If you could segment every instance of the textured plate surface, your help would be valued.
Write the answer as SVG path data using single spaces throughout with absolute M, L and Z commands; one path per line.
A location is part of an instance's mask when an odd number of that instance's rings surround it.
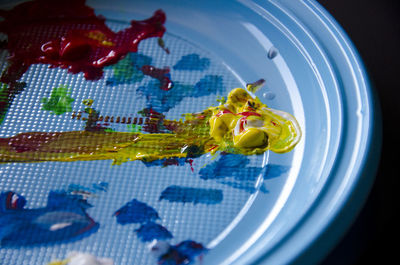
M 96 81 L 87 81 L 82 74 L 74 74 L 42 64 L 32 65 L 19 81 L 27 85 L 14 99 L 0 127 L 0 137 L 9 137 L 22 132 L 43 131 L 47 132 L 81 130 L 85 127 L 85 121 L 72 116 L 85 110 L 84 99 L 92 99 L 94 108 L 101 114 L 116 117 L 139 117 L 139 111 L 150 106 L 170 119 L 181 119 L 181 114 L 200 111 L 214 104 L 218 96 L 225 96 L 231 89 L 262 78 L 266 79 L 266 84 L 256 95 L 270 107 L 290 112 L 298 119 L 304 136 L 292 152 L 285 154 L 267 153 L 259 156 L 223 155 L 215 157 L 204 155 L 191 161 L 177 161 L 171 165 L 151 164 L 135 161 L 114 165 L 109 160 L 93 161 L 0 164 L 0 192 L 12 191 L 23 196 L 27 201 L 25 209 L 42 209 L 39 216 L 46 214 L 46 220 L 40 219 L 42 225 L 52 221 L 54 209 L 49 209 L 49 195 L 56 191 L 69 193 L 88 192 L 88 201 L 92 206 L 84 212 L 100 226 L 84 236 L 68 235 L 69 239 L 22 246 L 2 243 L 0 250 L 0 264 L 46 264 L 52 260 L 65 258 L 71 251 L 81 251 L 113 259 L 116 264 L 157 264 L 140 232 L 148 220 L 170 232 L 170 238 L 164 239 L 172 246 L 189 239 L 202 244 L 210 250 L 200 259 L 203 264 L 242 264 L 258 262 L 281 264 L 297 261 L 311 263 L 318 261 L 331 247 L 351 222 L 370 188 L 376 161 L 369 161 L 369 154 L 379 149 L 379 140 L 371 150 L 371 142 L 374 136 L 374 116 L 373 101 L 366 74 L 355 50 L 340 28 L 314 1 L 156 1 L 89 1 L 85 3 L 106 18 L 106 25 L 115 32 L 128 27 L 129 21 L 148 18 L 159 8 L 167 14 L 166 33 L 163 38 L 169 54 L 160 48 L 156 38 L 146 39 L 139 44 L 140 59 L 131 54 L 114 66 L 105 67 L 103 78 Z M 134 79 L 131 66 L 146 57 L 151 59 L 151 64 L 159 68 L 169 67 L 171 79 L 176 84 L 169 92 L 153 90 L 154 79 L 148 76 Z M 144 203 L 158 214 L 158 218 L 124 224 L 117 222 L 116 212 L 133 200 Z M 60 87 L 66 88 L 66 99 L 73 99 L 68 110 L 58 115 L 43 109 L 44 99 L 51 99 L 52 91 Z M 139 128 L 125 124 L 103 123 L 107 128 L 118 131 L 131 131 Z M 182 195 L 185 189 L 203 200 L 185 203 Z M 186 55 L 198 55 L 187 63 L 198 68 L 186 69 L 178 66 Z M 0 54 L 2 70 L 7 68 L 7 49 L 2 49 Z M 68 219 L 63 219 L 52 231 L 68 226 Z M 175 194 L 168 197 L 164 195 L 168 190 Z M 5 3 L 3 9 L 16 4 Z M 323 238 L 328 243 L 316 244 Z

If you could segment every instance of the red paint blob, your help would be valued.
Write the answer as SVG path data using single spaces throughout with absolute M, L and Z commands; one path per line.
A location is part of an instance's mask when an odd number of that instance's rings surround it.
M 105 25 L 105 18 L 95 15 L 94 10 L 86 5 L 84 0 L 55 1 L 51 0 L 37 0 L 30 2 L 23 3 L 8 11 L 1 10 L 0 14 L 5 20 L 0 23 L 0 31 L 8 35 L 8 43 L 7 48 L 10 53 L 9 61 L 10 65 L 6 72 L 1 76 L 1 81 L 5 83 L 13 82 L 20 78 L 30 65 L 38 63 L 49 64 L 53 67 L 58 67 L 66 69 L 72 73 L 83 72 L 86 79 L 95 80 L 102 77 L 103 67 L 115 63 L 129 52 L 136 52 L 141 40 L 152 37 L 162 37 L 165 31 L 163 24 L 167 18 L 162 10 L 157 10 L 151 18 L 141 21 L 132 20 L 130 27 L 115 33 Z
M 170 78 L 170 71 L 169 67 L 162 68 L 162 69 L 152 66 L 148 65 L 144 65 L 141 69 L 143 73 L 144 74 L 152 77 L 160 81 L 160 87 L 161 89 L 166 91 L 170 90 L 173 86 L 173 83 Z
M 74 74 L 82 72 L 87 80 L 96 80 L 102 77 L 104 67 L 116 63 L 129 52 L 137 52 L 140 41 L 151 37 L 162 37 L 166 29 L 163 25 L 166 19 L 165 13 L 161 10 L 156 11 L 151 18 L 141 21 L 131 20 L 131 26 L 118 32 L 114 32 L 105 25 L 105 18 L 96 15 L 93 9 L 85 5 L 85 0 L 70 0 L 66 1 L 44 0 L 37 0 L 20 4 L 10 10 L 0 10 L 0 17 L 5 18 L 0 23 L 0 32 L 7 34 L 8 38 L 7 49 L 10 55 L 8 59 L 9 67 L 1 74 L 0 81 L 9 85 L 5 95 L 11 101 L 15 93 L 14 88 L 16 83 L 28 69 L 31 65 L 40 63 L 48 64 L 53 68 L 57 67 L 65 69 Z M 6 109 L 7 102 L 3 102 L 0 107 L 1 113 Z

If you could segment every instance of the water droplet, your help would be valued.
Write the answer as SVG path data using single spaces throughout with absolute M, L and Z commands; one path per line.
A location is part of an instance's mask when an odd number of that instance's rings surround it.
M 273 46 L 269 49 L 268 54 L 269 55 L 267 55 L 269 59 L 272 59 L 276 57 L 279 53 L 278 49 Z
M 271 100 L 275 98 L 275 94 L 271 92 L 265 92 L 264 94 L 263 92 L 263 97 L 268 100 Z

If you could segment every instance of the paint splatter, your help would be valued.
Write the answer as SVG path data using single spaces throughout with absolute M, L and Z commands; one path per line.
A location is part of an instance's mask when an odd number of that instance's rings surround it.
M 266 179 L 270 179 L 278 177 L 288 172 L 290 168 L 290 166 L 283 165 L 269 164 L 267 165 L 266 166 L 266 172 L 263 178 Z
M 290 170 L 290 166 L 281 165 L 271 164 L 267 164 L 265 167 L 265 173 L 263 174 L 263 178 L 264 180 L 271 179 L 283 176 L 285 174 Z M 260 191 L 264 193 L 268 193 L 269 191 L 264 183 L 260 188 Z
M 162 225 L 152 222 L 148 222 L 143 224 L 137 229 L 135 231 L 137 234 L 138 238 L 139 238 L 144 242 L 149 242 L 155 240 L 164 240 L 168 239 L 173 238 L 172 234 L 164 227 Z
M 161 225 L 154 222 L 160 219 L 158 214 L 155 209 L 140 201 L 133 199 L 124 206 L 115 212 L 114 215 L 117 219 L 117 222 L 122 225 L 131 224 L 140 224 L 140 227 L 134 230 L 136 232 L 139 239 L 144 242 L 148 242 L 154 240 L 162 240 L 169 239 L 173 237 L 171 233 L 167 229 Z
M 238 154 L 221 154 L 220 159 L 199 170 L 199 177 L 205 180 L 215 180 L 219 183 L 224 184 L 237 189 L 245 190 L 246 192 L 253 193 L 256 191 L 256 183 L 261 173 L 264 180 L 279 177 L 286 173 L 291 168 L 287 166 L 272 164 L 267 164 L 264 168 L 258 167 L 251 167 L 247 165 L 251 162 L 246 156 Z M 269 192 L 263 184 L 259 190 L 263 192 Z
M 184 99 L 187 95 L 192 93 L 193 89 L 192 85 L 183 84 L 179 82 L 174 82 L 174 88 L 170 90 L 160 90 L 160 84 L 158 80 L 151 80 L 147 85 L 137 88 L 137 92 L 145 97 L 147 102 L 146 104 L 146 108 L 155 110 L 156 111 L 162 113 L 166 112 L 173 108 Z
M 202 244 L 191 240 L 187 240 L 181 242 L 176 245 L 172 245 L 166 248 L 166 253 L 162 254 L 158 259 L 158 264 L 163 265 L 174 265 L 187 264 L 191 264 L 195 261 L 196 257 L 199 257 L 204 254 L 209 250 L 202 245 Z
M 223 77 L 218 75 L 207 75 L 200 80 L 200 81 L 195 84 L 194 91 L 195 94 L 199 94 L 195 97 L 205 96 L 213 94 L 223 93 L 225 89 L 224 85 L 223 84 Z
M 152 58 L 142 54 L 138 53 L 129 53 L 117 63 L 111 66 L 113 72 L 113 76 L 106 81 L 106 85 L 113 86 L 121 84 L 129 84 L 139 82 L 144 78 L 144 74 L 141 69 L 145 65 L 150 65 L 152 62 Z
M 221 154 L 219 160 L 212 163 L 203 168 L 198 172 L 201 178 L 206 180 L 211 179 L 218 179 L 230 177 L 234 174 L 238 176 L 244 175 L 243 173 L 237 171 L 241 168 L 246 169 L 250 161 L 247 157 L 243 155 L 225 154 Z M 246 170 L 244 173 L 248 172 Z
M 222 190 L 216 189 L 193 188 L 189 187 L 183 187 L 174 185 L 168 187 L 164 190 L 158 200 L 167 200 L 171 202 L 189 203 L 198 204 L 198 203 L 203 204 L 217 204 L 222 202 L 223 198 L 223 194 Z
M 250 160 L 244 155 L 236 154 L 221 154 L 219 160 L 212 163 L 201 169 L 200 168 L 199 175 L 201 179 L 208 180 L 213 179 L 223 184 L 252 193 L 256 191 L 256 182 L 263 168 L 257 167 L 249 167 Z
M 114 214 L 116 217 L 119 224 L 123 225 L 135 223 L 145 223 L 154 221 L 160 218 L 159 217 L 155 209 L 151 207 L 146 204 L 135 199 L 133 199 L 118 210 Z
M 194 70 L 203 71 L 208 69 L 210 65 L 210 59 L 206 58 L 202 58 L 197 54 L 187 54 L 189 55 L 182 56 L 182 57 L 173 67 L 174 70 Z
M 11 102 L 15 93 L 15 84 L 29 68 L 33 64 L 49 64 L 51 68 L 57 67 L 65 69 L 74 74 L 82 72 L 87 80 L 96 80 L 101 78 L 103 74 L 103 68 L 116 63 L 129 52 L 137 52 L 138 45 L 142 40 L 153 37 L 162 37 L 165 31 L 164 25 L 166 18 L 165 13 L 161 10 L 156 11 L 151 18 L 141 21 L 132 20 L 130 27 L 115 33 L 108 28 L 103 17 L 97 16 L 92 8 L 86 6 L 84 0 L 57 1 L 49 0 L 36 0 L 19 4 L 10 10 L 0 10 L 0 16 L 4 18 L 0 23 L 0 32 L 7 34 L 8 38 L 7 49 L 10 54 L 8 61 L 8 68 L 1 74 L 0 81 L 9 85 L 4 92 L 8 100 L 0 105 L 1 114 Z
M 127 126 L 128 132 L 135 133 L 141 132 L 142 130 L 142 126 L 134 124 L 128 124 Z
M 42 108 L 43 110 L 50 111 L 52 114 L 59 115 L 72 111 L 72 107 L 71 105 L 74 101 L 74 99 L 70 97 L 70 93 L 67 86 L 61 86 L 59 87 L 54 87 L 51 93 L 50 98 L 43 98 L 41 99 L 41 103 L 43 103 Z
M 159 88 L 163 90 L 167 91 L 173 88 L 174 84 L 171 80 L 170 70 L 169 67 L 161 68 L 157 68 L 153 66 L 149 65 L 143 65 L 141 69 L 143 73 L 144 74 L 156 79 L 159 81 Z
M 147 108 L 152 109 L 158 112 L 162 113 L 167 112 L 181 102 L 184 98 L 189 97 L 200 97 L 209 95 L 214 94 L 223 93 L 225 89 L 222 76 L 212 75 L 207 75 L 194 85 L 183 84 L 180 82 L 176 81 L 173 88 L 169 90 L 160 90 L 160 85 L 159 81 L 153 80 L 149 82 L 146 86 L 142 86 L 137 89 L 138 93 L 146 97 L 147 103 Z
M 11 191 L 0 193 L 0 201 L 1 205 L 0 212 L 0 242 L 2 246 L 16 247 L 40 244 L 52 244 L 79 239 L 97 231 L 99 224 L 94 221 L 85 211 L 91 206 L 81 195 L 71 195 L 64 191 L 53 191 L 49 193 L 46 207 L 35 209 L 24 209 L 26 201 L 22 196 Z

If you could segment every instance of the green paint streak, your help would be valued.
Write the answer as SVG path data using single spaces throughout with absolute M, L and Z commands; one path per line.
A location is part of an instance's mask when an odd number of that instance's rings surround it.
M 134 133 L 141 132 L 142 130 L 142 126 L 134 124 L 129 124 L 128 126 L 127 124 L 128 131 L 132 133 Z
M 4 104 L 5 108 L 1 110 L 0 115 L 0 123 L 1 125 L 3 121 L 10 105 L 9 103 L 8 94 L 8 88 L 7 84 L 1 83 L 0 84 L 0 102 L 2 102 Z
M 68 89 L 69 88 L 65 86 L 62 86 L 53 88 L 51 93 L 50 98 L 42 98 L 41 100 L 42 104 L 43 102 L 42 109 L 47 111 L 51 111 L 52 114 L 59 115 L 72 111 L 72 109 L 71 105 L 74 100 L 74 99 L 70 97 Z
M 225 104 L 227 100 L 226 99 L 224 96 L 219 96 L 216 101 L 220 103 L 220 105 L 221 105 Z
M 125 58 L 122 59 L 117 63 L 111 66 L 113 70 L 113 76 L 107 80 L 107 85 L 116 85 L 120 84 L 140 82 L 144 77 L 144 73 L 140 70 L 143 65 L 147 65 L 151 64 L 152 60 L 150 57 L 136 53 L 128 53 Z

